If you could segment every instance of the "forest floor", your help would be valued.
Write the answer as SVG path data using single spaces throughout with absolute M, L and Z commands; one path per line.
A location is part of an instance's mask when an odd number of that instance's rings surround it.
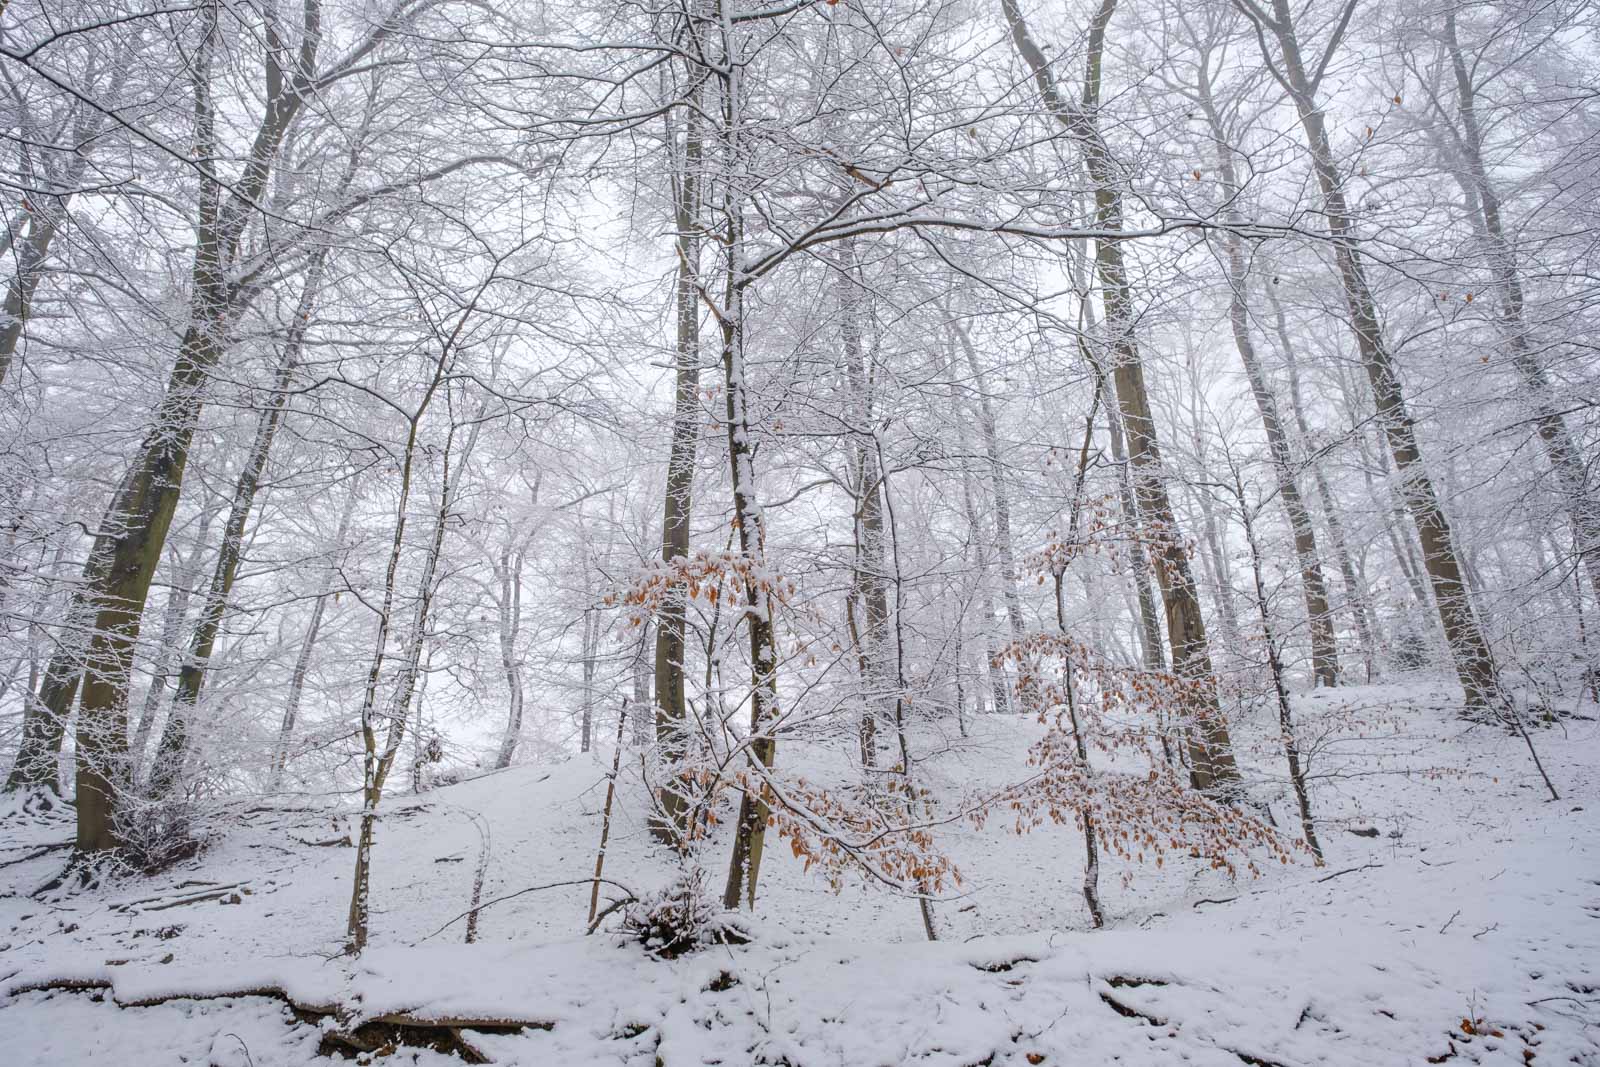
M 372 945 L 358 961 L 340 957 L 352 862 L 348 809 L 332 798 L 279 798 L 239 808 L 237 823 L 208 852 L 172 870 L 46 901 L 30 894 L 61 867 L 68 837 L 67 823 L 9 814 L 0 827 L 0 1060 L 12 1065 L 274 1065 L 318 1063 L 319 1051 L 401 1042 L 382 1063 L 845 1065 L 1106 1064 L 1600 1064 L 1600 729 L 1593 710 L 1534 735 L 1563 800 L 1550 803 L 1520 739 L 1461 721 L 1442 685 L 1342 690 L 1299 700 L 1303 718 L 1328 723 L 1314 796 L 1328 863 L 1283 865 L 1235 882 L 1182 860 L 1142 866 L 1108 863 L 1101 879 L 1109 928 L 1087 932 L 1077 831 L 1052 825 L 1019 836 L 1003 812 L 980 828 L 959 822 L 939 832 L 965 877 L 959 894 L 937 904 L 942 941 L 926 943 L 914 901 L 859 884 L 834 894 L 783 847 L 768 850 L 753 941 L 660 961 L 605 930 L 586 938 L 587 884 L 521 894 L 481 911 L 475 944 L 465 944 L 465 912 L 480 863 L 485 902 L 534 885 L 587 880 L 592 870 L 610 753 L 592 753 L 555 766 L 525 766 L 387 803 L 375 854 Z M 978 791 L 1022 775 L 1033 724 L 994 716 L 974 721 L 969 738 L 947 738 L 926 772 L 940 789 Z M 664 884 L 674 866 L 646 835 L 639 786 L 623 776 L 606 875 L 640 890 Z

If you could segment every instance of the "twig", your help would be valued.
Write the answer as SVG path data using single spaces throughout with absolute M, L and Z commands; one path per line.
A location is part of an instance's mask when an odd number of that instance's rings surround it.
M 586 931 L 586 935 L 592 935 L 609 915 L 628 904 L 636 902 L 636 898 L 631 895 L 627 895 L 611 902 L 592 919 Z
M 601 881 L 611 825 L 611 818 L 617 779 L 619 775 L 625 727 L 628 715 L 628 702 L 624 700 L 619 716 L 612 768 L 607 780 L 600 839 L 595 862 L 588 916 L 589 929 L 591 933 L 597 923 L 597 912 Z
M 1457 917 L 1462 913 L 1458 908 L 1441 927 L 1439 931 L 1440 934 L 1444 934 Z
M 1382 863 L 1370 863 L 1359 866 L 1345 869 L 1318 878 L 1313 881 L 1318 882 L 1324 882 L 1340 876 L 1346 874 L 1369 869 L 1383 867 Z
M 528 887 L 493 899 L 459 914 L 431 933 L 413 943 L 414 945 L 430 939 L 469 915 L 497 904 L 530 893 L 550 889 L 583 885 L 590 885 L 593 879 L 584 878 Z M 629 887 L 613 880 L 602 878 L 603 883 L 615 886 L 631 895 L 632 891 Z

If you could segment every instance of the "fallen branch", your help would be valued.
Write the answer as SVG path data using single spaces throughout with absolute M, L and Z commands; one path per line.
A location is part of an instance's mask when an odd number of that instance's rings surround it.
M 584 878 L 528 887 L 493 899 L 459 914 L 434 931 L 413 943 L 415 945 L 432 938 L 462 919 L 494 905 L 531 893 L 544 890 L 582 885 L 587 886 L 593 883 L 593 878 Z M 605 884 L 615 886 L 631 896 L 633 891 L 623 884 L 607 878 L 603 878 L 599 880 Z
M 1223 898 L 1203 898 L 1192 902 L 1192 907 L 1198 907 L 1203 904 L 1221 904 L 1237 900 L 1243 895 L 1257 895 L 1283 889 L 1287 886 L 1277 886 L 1251 890 L 1246 894 L 1237 894 Z M 1305 883 L 1294 883 L 1298 885 L 1306 885 L 1324 882 L 1343 875 L 1368 869 L 1383 867 L 1382 863 L 1371 863 L 1344 869 L 1317 878 Z
M 553 1030 L 555 1022 L 486 1015 L 476 1016 L 455 1013 L 430 1017 L 421 1008 L 363 1017 L 359 1011 L 343 1005 L 297 1001 L 278 985 L 247 986 L 204 993 L 174 991 L 136 999 L 118 999 L 109 979 L 87 979 L 51 979 L 14 986 L 8 992 L 12 995 L 25 992 L 111 992 L 111 1002 L 120 1009 L 135 1010 L 181 1000 L 199 1001 L 257 997 L 281 1001 L 290 1008 L 297 1021 L 315 1027 L 323 1033 L 317 1051 L 324 1056 L 337 1055 L 343 1050 L 370 1054 L 382 1048 L 403 1045 L 457 1055 L 467 1063 L 482 1064 L 492 1062 L 484 1052 L 473 1045 L 465 1031 L 514 1034 L 526 1029 Z

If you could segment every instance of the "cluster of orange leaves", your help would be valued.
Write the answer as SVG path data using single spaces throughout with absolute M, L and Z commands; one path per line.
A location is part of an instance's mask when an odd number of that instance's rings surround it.
M 810 871 L 814 865 L 836 893 L 842 888 L 845 875 L 854 870 L 909 891 L 937 893 L 948 884 L 959 886 L 962 878 L 951 860 L 936 848 L 931 831 L 900 822 L 907 811 L 925 810 L 931 799 L 924 790 L 910 790 L 902 775 L 887 776 L 870 791 L 858 788 L 824 788 L 800 779 L 783 784 L 771 807 L 768 824 Z
M 714 606 L 720 601 L 733 599 L 754 590 L 776 604 L 789 604 L 796 592 L 796 584 L 790 579 L 770 572 L 746 554 L 735 551 L 708 552 L 702 551 L 668 562 L 658 563 L 645 570 L 623 591 L 606 595 L 604 602 L 607 607 L 621 607 L 629 612 L 629 626 L 638 626 L 660 609 L 670 596 L 681 590 L 691 599 L 698 599 Z
M 1016 815 L 1015 831 L 1022 833 L 1046 823 L 1093 821 L 1101 843 L 1124 860 L 1161 866 L 1167 853 L 1183 854 L 1235 876 L 1241 862 L 1251 874 L 1260 874 L 1254 858 L 1263 853 L 1286 864 L 1297 846 L 1243 807 L 1218 800 L 1189 787 L 1180 770 L 1153 752 L 1153 740 L 1182 741 L 1183 727 L 1213 707 L 1215 678 L 1186 678 L 1170 672 L 1131 668 L 1110 662 L 1083 643 L 1065 635 L 1033 634 L 1004 648 L 995 659 L 1016 664 L 1018 698 L 1031 706 L 1048 729 L 1029 754 L 1038 774 L 1007 791 L 1002 799 Z M 1145 774 L 1091 770 L 1079 755 L 1067 707 L 1067 672 L 1071 670 L 1078 728 L 1086 747 L 1112 755 L 1148 760 Z

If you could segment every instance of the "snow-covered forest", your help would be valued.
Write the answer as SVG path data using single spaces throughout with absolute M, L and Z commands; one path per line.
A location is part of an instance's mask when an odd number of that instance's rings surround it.
M 9 1064 L 831 1064 L 1600 1064 L 1600 6 L 1585 0 L 0 0 L 0 1045 Z

